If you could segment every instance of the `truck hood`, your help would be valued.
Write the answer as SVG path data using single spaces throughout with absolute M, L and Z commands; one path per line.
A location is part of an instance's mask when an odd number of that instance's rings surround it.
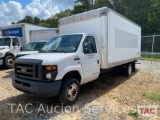
M 0 46 L 0 50 L 7 49 L 9 49 L 9 46 Z
M 62 63 L 60 64 L 64 63 L 65 64 L 66 62 L 70 62 L 74 61 L 74 59 L 75 53 L 39 53 L 30 55 L 24 56 L 19 58 L 22 59 L 29 59 L 36 60 L 40 60 L 44 61 L 41 63 L 44 65 L 50 65 L 57 64 Z
M 16 55 L 28 55 L 38 53 L 38 51 L 23 51 L 21 52 L 20 52 Z

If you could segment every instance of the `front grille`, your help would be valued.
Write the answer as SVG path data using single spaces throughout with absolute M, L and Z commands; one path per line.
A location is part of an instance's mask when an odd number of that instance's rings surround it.
M 42 72 L 41 71 L 42 69 L 40 64 L 38 63 L 20 63 L 16 62 L 15 65 L 15 74 L 19 77 L 32 80 L 41 80 L 42 78 L 42 73 L 41 75 Z

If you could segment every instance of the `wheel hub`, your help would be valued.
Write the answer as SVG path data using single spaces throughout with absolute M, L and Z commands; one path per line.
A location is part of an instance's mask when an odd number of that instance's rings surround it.
M 9 66 L 13 66 L 13 59 L 11 58 L 10 57 L 7 61 L 7 65 Z
M 73 84 L 69 87 L 68 92 L 68 99 L 71 101 L 73 101 L 76 97 L 78 93 L 78 86 L 75 84 Z
M 129 69 L 129 75 L 133 74 L 132 73 L 132 68 L 130 64 Z

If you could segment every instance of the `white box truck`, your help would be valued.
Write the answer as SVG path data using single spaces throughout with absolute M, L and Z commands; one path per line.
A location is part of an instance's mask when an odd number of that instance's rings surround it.
M 101 72 L 117 67 L 125 67 L 126 74 L 130 76 L 135 69 L 135 63 L 140 57 L 141 35 L 141 27 L 124 17 L 110 9 L 106 7 L 79 14 L 64 18 L 59 20 L 60 36 L 56 37 L 47 43 L 43 48 L 41 52 L 33 55 L 26 56 L 19 58 L 15 61 L 15 75 L 13 76 L 12 83 L 15 88 L 21 91 L 37 96 L 59 96 L 59 101 L 65 105 L 69 105 L 73 103 L 77 100 L 79 93 L 80 89 L 80 85 L 87 83 L 94 80 L 98 78 Z
M 21 51 L 20 49 L 26 45 L 26 44 L 30 42 L 29 33 L 30 30 L 44 29 L 47 27 L 43 27 L 30 24 L 24 23 L 20 23 L 22 24 L 16 24 L 8 26 L 2 27 L 1 26 L 2 32 L 2 37 L 0 37 L 0 65 L 4 65 L 7 68 L 13 68 L 13 62 L 15 57 L 17 53 Z
M 46 28 L 48 29 L 33 30 L 30 31 L 30 40 L 31 42 L 26 45 L 23 50 L 16 55 L 16 58 L 21 57 L 25 55 L 28 55 L 38 53 L 39 51 L 44 45 L 46 43 L 51 39 L 54 37 L 58 36 L 59 35 L 59 31 L 58 28 Z

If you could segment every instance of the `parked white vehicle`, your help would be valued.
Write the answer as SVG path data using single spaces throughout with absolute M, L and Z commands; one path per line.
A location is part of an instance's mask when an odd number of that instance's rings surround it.
M 113 68 L 118 67 L 125 67 L 126 73 L 129 77 L 135 69 L 135 63 L 140 57 L 141 35 L 141 28 L 137 25 L 131 21 L 117 13 L 108 8 L 102 8 L 79 14 L 61 19 L 60 18 L 59 24 L 60 32 L 60 36 L 56 37 L 47 43 L 43 48 L 41 52 L 33 55 L 30 55 L 19 58 L 15 61 L 15 75 L 13 76 L 12 83 L 14 87 L 21 91 L 37 96 L 59 96 L 59 101 L 65 105 L 69 105 L 73 103 L 77 100 L 79 93 L 80 89 L 80 85 L 84 84 L 97 79 L 101 72 L 107 71 Z
M 40 49 L 44 46 L 44 44 L 50 40 L 52 38 L 59 35 L 59 33 L 58 28 L 48 28 L 46 29 L 32 30 L 29 32 L 30 36 L 30 41 L 33 41 L 29 43 L 28 43 L 25 48 L 24 48 L 22 52 L 19 52 L 16 56 L 16 58 L 26 55 L 38 53 Z
M 3 65 L 7 68 L 13 68 L 13 65 L 14 57 L 20 50 L 23 45 L 22 44 L 22 39 L 19 37 L 0 37 L 0 65 Z
M 20 57 L 27 55 L 38 53 L 47 42 L 48 41 L 34 41 L 36 42 L 31 42 L 26 45 L 21 52 L 19 52 L 16 56 L 16 60 L 19 56 Z
M 4 37 L 0 37 L 0 65 L 2 65 L 7 68 L 13 68 L 13 62 L 15 57 L 21 50 L 26 44 L 30 42 L 29 33 L 30 30 L 45 29 L 45 27 L 38 26 L 30 24 L 24 23 L 20 23 L 22 24 L 17 24 L 1 27 L 2 35 Z

